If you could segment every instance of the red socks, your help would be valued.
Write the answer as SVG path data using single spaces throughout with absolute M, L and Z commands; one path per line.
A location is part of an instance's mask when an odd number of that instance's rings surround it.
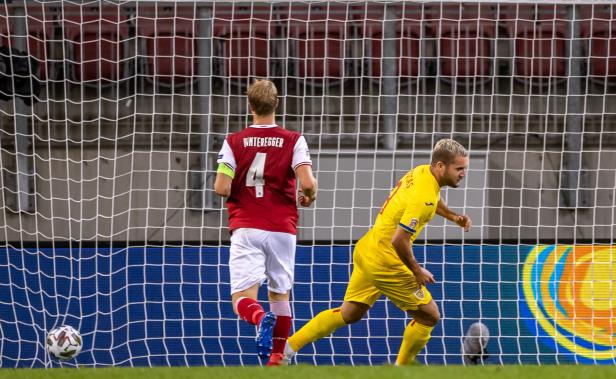
M 254 325 L 258 325 L 265 313 L 262 307 L 257 300 L 246 297 L 238 299 L 236 306 L 240 318 L 249 323 Z
M 273 332 L 273 346 L 272 353 L 278 353 L 283 354 L 286 342 L 289 335 L 291 324 L 292 317 L 288 316 L 283 316 L 277 315 L 276 321 Z
M 289 302 L 274 302 L 269 305 L 276 316 L 276 322 L 273 331 L 273 346 L 272 353 L 278 353 L 283 354 L 286 342 L 288 338 L 292 321 L 291 312 Z M 258 326 L 265 313 L 264 310 L 257 300 L 246 297 L 242 297 L 237 301 L 236 306 L 240 318 L 249 323 Z
M 270 302 L 270 308 L 273 313 L 276 314 L 276 323 L 273 332 L 273 345 L 272 354 L 278 353 L 283 355 L 286 342 L 289 335 L 292 320 L 291 313 L 291 309 L 289 301 L 276 301 L 274 302 Z

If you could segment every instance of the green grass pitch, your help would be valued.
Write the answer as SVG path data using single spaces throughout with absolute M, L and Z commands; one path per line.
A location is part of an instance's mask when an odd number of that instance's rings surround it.
M 0 369 L 0 379 L 75 379 L 79 378 L 92 379 L 181 379 L 185 378 L 214 379 L 295 379 L 312 378 L 327 379 L 331 378 L 350 379 L 358 378 L 373 379 L 400 379 L 409 378 L 439 379 L 443 378 L 462 379 L 597 379 L 616 379 L 616 366 L 580 366 L 562 365 L 560 366 L 495 366 L 475 367 L 453 366 L 412 366 L 408 367 L 376 366 L 372 367 L 364 366 L 351 367 L 347 366 L 322 366 L 318 367 L 308 366 L 295 366 L 274 368 L 256 367 L 210 367 L 170 368 L 166 367 L 146 368 L 122 368 L 38 369 Z

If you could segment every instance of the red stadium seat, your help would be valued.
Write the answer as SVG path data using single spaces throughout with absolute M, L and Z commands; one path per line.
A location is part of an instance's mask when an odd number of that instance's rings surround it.
M 345 62 L 345 42 L 349 37 L 346 23 L 348 18 L 347 5 L 341 4 L 320 3 L 312 4 L 291 2 L 283 14 L 281 21 L 288 27 L 288 31 L 292 46 L 289 56 L 291 61 L 294 65 L 298 76 L 304 78 L 325 78 L 342 79 L 345 74 L 344 70 Z
M 214 2 L 214 27 L 213 38 L 218 49 L 215 55 L 220 57 L 224 62 L 220 75 L 229 78 L 270 77 L 270 60 L 273 55 L 269 41 L 274 36 L 276 24 L 274 6 L 249 6 L 239 4 L 231 5 L 227 3 L 220 4 Z
M 54 16 L 52 8 L 39 3 L 31 3 L 26 7 L 28 42 L 28 53 L 38 61 L 39 65 L 39 70 L 38 75 L 39 79 L 44 80 L 48 79 L 48 67 L 49 59 L 52 55 L 50 50 L 51 42 L 54 36 Z
M 7 9 L 4 7 L 0 7 L 0 46 L 9 46 L 9 17 L 7 16 L 5 10 Z
M 183 6 L 180 2 L 172 5 L 154 7 L 147 4 L 138 3 L 137 12 L 137 32 L 139 37 L 145 40 L 145 53 L 147 57 L 147 73 L 150 79 L 158 79 L 158 83 L 164 85 L 182 85 L 192 82 L 197 68 L 197 60 L 195 59 L 196 43 L 195 35 L 197 28 L 195 20 L 196 18 L 194 5 Z
M 126 57 L 123 41 L 128 38 L 128 27 L 127 20 L 121 13 L 122 9 L 116 5 L 106 5 L 102 7 L 84 6 L 64 6 L 64 29 L 66 37 L 70 44 L 72 52 L 72 60 L 74 64 L 73 77 L 76 81 L 91 82 L 102 80 L 111 83 L 123 78 L 122 67 L 122 60 Z
M 582 21 L 581 32 L 581 38 L 588 40 L 589 66 L 589 75 L 594 79 L 603 80 L 607 77 L 612 80 L 616 79 L 616 7 L 609 4 L 595 4 L 581 6 L 581 17 Z
M 432 32 L 440 41 L 438 54 L 439 60 L 439 72 L 441 76 L 450 79 L 465 79 L 477 77 L 487 79 L 493 75 L 493 60 L 495 47 L 496 19 L 496 12 L 494 6 L 489 4 L 467 3 L 444 3 L 442 4 L 429 4 L 428 10 Z
M 5 12 L 6 8 L 4 7 L 0 7 L 0 46 L 10 46 L 9 31 L 9 19 Z M 13 93 L 6 93 L 9 92 L 5 90 L 0 93 L 0 99 L 8 99 Z M 0 62 L 4 62 L 4 57 L 0 54 Z
M 507 4 L 501 6 L 501 19 L 506 25 L 509 35 L 513 39 L 514 53 L 513 74 L 518 78 L 530 79 L 535 78 L 563 78 L 567 76 L 566 44 L 567 28 L 567 22 L 566 7 L 562 5 L 556 5 Z
M 27 4 L 26 11 L 26 22 L 27 44 L 24 50 L 39 63 L 39 72 L 32 73 L 42 80 L 47 80 L 47 70 L 49 42 L 53 36 L 54 24 L 53 15 L 51 9 L 40 3 Z M 17 25 L 18 21 L 16 17 L 12 19 L 0 14 L 0 44 L 4 46 L 11 46 L 15 49 L 19 40 L 25 36 L 25 34 L 19 35 L 17 31 Z M 2 8 L 3 13 L 5 8 Z
M 423 10 L 422 6 L 418 4 L 405 4 L 394 7 L 396 17 L 395 22 L 396 26 L 395 39 L 396 51 L 395 55 L 396 61 L 396 76 L 417 78 L 419 74 L 421 38 L 424 36 L 422 16 Z M 385 18 L 385 3 L 367 3 L 355 7 L 353 13 L 355 18 L 362 21 L 362 27 L 363 39 L 368 42 L 365 47 L 365 55 L 368 59 L 369 75 L 375 79 L 382 78 L 383 50 L 383 22 Z

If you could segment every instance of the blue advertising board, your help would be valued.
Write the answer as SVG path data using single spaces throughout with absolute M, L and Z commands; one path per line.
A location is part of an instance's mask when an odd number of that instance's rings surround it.
M 229 292 L 228 247 L 23 248 L 2 247 L 0 254 L 0 367 L 27 367 L 60 366 L 59 362 L 50 359 L 43 350 L 46 331 L 65 323 L 81 331 L 84 342 L 83 352 L 76 358 L 61 365 L 129 366 L 160 365 L 260 365 L 254 346 L 255 328 L 239 321 L 232 311 Z M 461 340 L 472 322 L 482 321 L 490 330 L 487 364 L 615 363 L 614 329 L 614 278 L 612 273 L 616 255 L 610 246 L 460 245 L 427 245 L 413 247 L 418 261 L 434 274 L 437 283 L 429 286 L 442 317 L 419 361 L 428 364 L 461 364 Z M 408 318 L 404 313 L 383 298 L 378 301 L 365 319 L 303 349 L 297 357 L 299 364 L 385 364 L 394 362 Z M 294 329 L 298 329 L 320 311 L 340 305 L 352 267 L 352 245 L 299 246 L 296 258 L 296 281 L 293 294 Z M 260 295 L 265 299 L 265 287 Z

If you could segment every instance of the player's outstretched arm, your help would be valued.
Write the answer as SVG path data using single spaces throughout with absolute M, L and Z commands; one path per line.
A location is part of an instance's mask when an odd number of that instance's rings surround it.
M 471 227 L 472 221 L 468 215 L 459 215 L 454 212 L 444 203 L 442 199 L 439 199 L 437 206 L 436 213 L 441 216 L 455 223 L 461 227 L 466 231 L 469 231 L 470 227 Z
M 231 188 L 233 177 L 233 171 L 227 166 L 223 163 L 221 163 L 219 168 L 216 177 L 214 185 L 214 191 L 220 196 L 224 197 L 228 197 L 231 192 Z
M 313 174 L 311 166 L 307 164 L 297 167 L 296 172 L 297 177 L 299 181 L 300 193 L 298 197 L 299 204 L 304 207 L 308 207 L 313 203 L 316 198 L 317 190 L 317 181 Z

